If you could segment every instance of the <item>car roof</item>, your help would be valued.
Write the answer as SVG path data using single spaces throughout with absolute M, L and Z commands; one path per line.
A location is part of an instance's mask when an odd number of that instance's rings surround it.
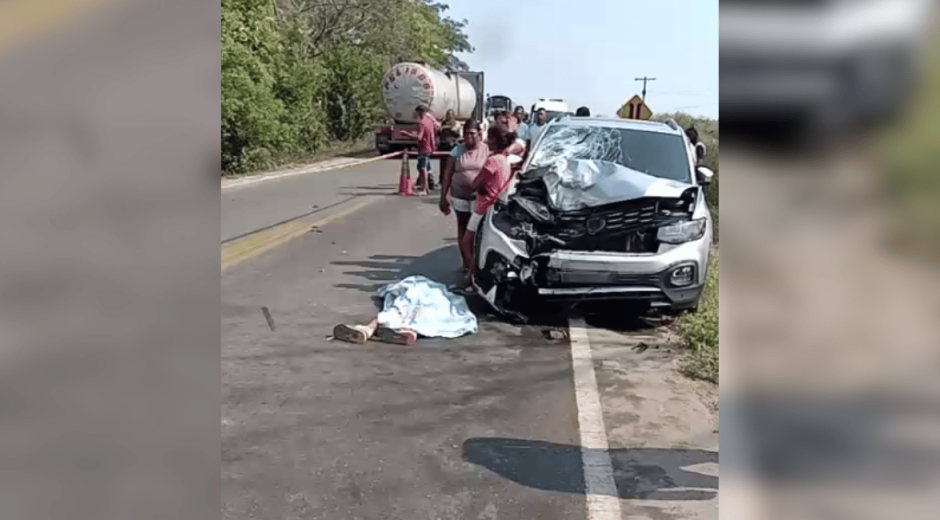
M 684 131 L 677 125 L 675 129 L 665 122 L 627 119 L 608 117 L 581 117 L 575 116 L 563 117 L 552 121 L 552 125 L 580 126 L 611 127 L 642 131 L 681 135 Z

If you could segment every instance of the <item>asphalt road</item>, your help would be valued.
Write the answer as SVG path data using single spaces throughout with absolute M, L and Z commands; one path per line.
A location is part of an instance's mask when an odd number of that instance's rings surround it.
M 584 496 L 577 493 L 549 493 L 519 485 L 508 486 L 504 477 L 466 459 L 481 457 L 494 465 L 510 439 L 578 445 L 578 433 L 568 345 L 547 340 L 539 327 L 517 328 L 484 317 L 478 335 L 452 340 L 422 340 L 417 348 L 380 345 L 359 347 L 327 340 L 334 323 L 367 320 L 378 310 L 371 297 L 379 286 L 416 272 L 440 281 L 457 281 L 459 262 L 450 219 L 441 217 L 432 199 L 411 199 L 389 196 L 354 214 L 233 270 L 222 278 L 223 468 L 223 518 L 487 518 L 488 512 L 507 518 L 579 518 L 584 516 Z M 317 204 L 325 206 L 357 190 L 369 192 L 399 164 L 381 162 L 331 172 L 275 181 L 244 190 L 228 201 L 255 208 L 250 218 L 235 217 L 222 225 L 233 234 L 247 227 L 266 225 Z M 577 453 L 560 466 L 507 469 L 553 475 L 552 487 L 576 490 L 584 485 Z M 271 330 L 260 307 L 268 307 L 276 330 Z M 284 203 L 269 208 L 258 200 L 277 198 Z
M 221 201 L 221 236 L 223 243 L 268 226 L 297 217 L 316 218 L 342 202 L 364 195 L 387 194 L 397 190 L 400 162 L 392 160 L 382 160 L 328 171 L 288 177 L 223 190 Z
M 350 197 L 372 197 L 375 202 L 223 273 L 221 357 L 222 383 L 222 518 L 289 519 L 586 519 L 587 514 L 571 348 L 566 335 L 568 318 L 548 315 L 534 325 L 511 326 L 472 303 L 480 322 L 479 334 L 453 340 L 421 339 L 417 347 L 344 344 L 327 338 L 337 322 L 366 322 L 380 309 L 373 297 L 377 288 L 415 273 L 449 284 L 461 280 L 453 217 L 440 216 L 435 197 L 405 198 L 394 195 L 400 163 L 394 160 L 269 181 L 223 193 L 223 239 L 322 208 L 328 209 L 302 217 L 310 221 L 330 216 L 332 206 Z M 679 514 L 682 504 L 654 494 L 685 482 L 666 473 L 663 455 L 686 461 L 690 450 L 618 451 L 612 455 L 620 498 L 645 500 L 638 510 L 626 509 L 623 518 L 690 518 L 718 518 L 714 488 L 696 503 L 709 509 Z M 653 446 L 670 431 L 685 443 L 689 431 L 711 434 L 714 427 L 688 426 L 687 408 L 674 415 L 652 398 L 676 401 L 673 395 L 662 392 L 622 399 L 625 388 L 640 394 L 645 390 L 625 380 L 624 369 L 605 361 L 609 374 L 598 372 L 609 431 L 623 421 L 637 424 L 634 439 L 612 439 L 612 446 Z M 617 359 L 629 361 L 632 343 L 616 349 Z M 657 411 L 652 417 L 636 415 L 635 402 Z M 269 309 L 270 325 L 261 308 Z M 649 344 L 651 331 L 641 337 Z

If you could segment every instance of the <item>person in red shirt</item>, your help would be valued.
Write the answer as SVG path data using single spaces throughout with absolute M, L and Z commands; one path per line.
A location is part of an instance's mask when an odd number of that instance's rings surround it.
M 496 124 L 488 130 L 488 137 L 487 142 L 491 154 L 484 163 L 480 171 L 471 184 L 471 191 L 477 196 L 466 231 L 460 241 L 460 248 L 465 258 L 473 259 L 473 249 L 476 232 L 485 215 L 508 187 L 512 177 L 508 156 L 517 136 L 504 125 Z M 465 290 L 472 290 L 472 281 L 476 271 L 476 263 L 471 260 L 468 275 L 465 281 Z
M 418 151 L 417 160 L 417 167 L 419 175 L 418 184 L 422 190 L 421 195 L 429 195 L 430 179 L 429 175 L 431 162 L 430 157 L 437 148 L 437 137 L 440 126 L 438 122 L 431 113 L 427 107 L 419 105 L 414 112 L 418 121 L 418 132 L 408 134 L 417 139 L 417 147 Z
M 507 156 L 516 156 L 520 159 L 525 155 L 526 149 L 526 143 L 519 136 L 518 130 L 519 126 L 519 118 L 514 114 L 507 111 L 498 111 L 495 116 L 495 124 L 504 126 L 511 132 L 517 136 L 516 141 L 508 148 Z

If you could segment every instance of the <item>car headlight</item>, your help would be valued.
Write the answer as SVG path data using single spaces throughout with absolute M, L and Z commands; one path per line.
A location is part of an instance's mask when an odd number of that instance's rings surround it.
M 530 216 L 538 222 L 543 223 L 547 223 L 552 222 L 553 218 L 551 213 L 545 205 L 523 197 L 517 197 L 512 199 Z
M 699 239 L 704 235 L 706 227 L 706 218 L 699 219 L 683 222 L 672 225 L 660 227 L 657 234 L 657 239 L 662 242 L 674 244 L 682 243 Z

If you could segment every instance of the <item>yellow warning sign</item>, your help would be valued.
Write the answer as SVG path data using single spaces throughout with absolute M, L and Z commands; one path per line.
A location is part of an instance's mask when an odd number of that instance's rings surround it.
M 650 108 L 645 103 L 643 99 L 639 95 L 635 95 L 623 105 L 618 113 L 619 117 L 626 119 L 632 119 L 649 120 L 653 114 Z

